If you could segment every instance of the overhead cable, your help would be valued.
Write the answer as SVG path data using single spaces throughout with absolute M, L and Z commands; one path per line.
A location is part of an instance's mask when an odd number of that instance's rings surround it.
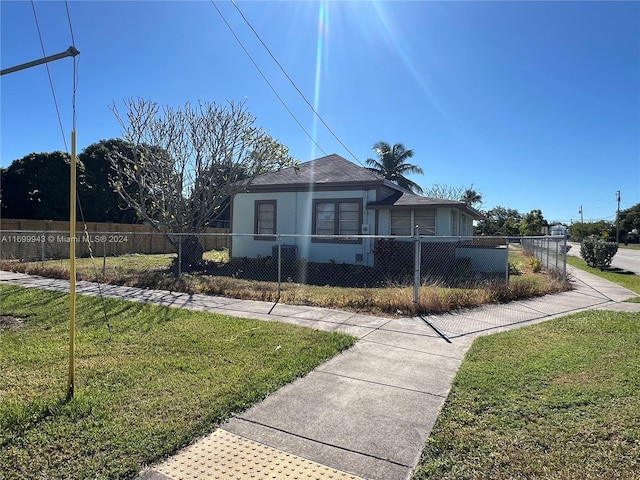
M 54 87 L 50 70 L 48 64 L 45 64 L 48 76 L 54 104 L 56 110 L 57 116 L 65 147 L 65 151 L 68 152 L 68 148 L 65 135 L 62 121 L 60 111 L 58 105 Z M 31 4 L 34 16 L 37 31 L 42 49 L 43 57 L 46 57 L 46 53 L 44 44 L 39 24 L 34 2 L 35 1 L 31 0 Z
M 362 166 L 364 166 L 360 160 L 356 156 L 340 139 L 329 126 L 296 84 L 281 64 L 276 58 L 269 48 L 248 20 L 240 9 L 235 0 L 231 0 L 231 2 L 235 7 L 245 22 L 252 31 L 258 40 L 263 46 L 288 80 L 303 99 L 315 115 L 325 127 L 328 131 L 349 154 Z
M 290 109 L 267 78 L 258 65 L 234 31 L 233 29 L 217 6 L 214 0 L 210 0 L 212 4 L 242 49 L 258 71 L 267 84 L 287 111 L 316 147 L 325 155 L 328 155 L 320 146 L 313 137 L 305 128 Z

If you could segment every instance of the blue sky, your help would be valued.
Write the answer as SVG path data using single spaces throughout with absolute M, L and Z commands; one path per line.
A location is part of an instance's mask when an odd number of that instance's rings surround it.
M 616 191 L 621 191 L 623 209 L 640 202 L 640 2 L 452 2 L 240 1 L 236 4 L 302 92 L 341 141 L 336 140 L 320 122 L 260 44 L 231 2 L 221 0 L 215 3 L 290 110 L 325 153 L 337 153 L 358 164 L 373 156 L 372 145 L 379 140 L 403 144 L 415 152 L 412 162 L 421 166 L 426 175 L 411 178 L 425 188 L 435 184 L 472 186 L 484 196 L 483 210 L 499 205 L 525 212 L 540 208 L 548 221 L 579 221 L 579 206 L 583 206 L 584 220 L 615 219 Z M 176 107 L 188 102 L 244 100 L 261 125 L 303 162 L 323 155 L 278 100 L 234 38 L 211 2 L 70 1 L 68 5 L 77 49 L 78 83 L 76 100 L 78 151 L 97 141 L 119 136 L 119 126 L 108 105 L 130 97 L 140 97 Z M 2 167 L 32 152 L 65 150 L 45 66 L 1 76 L 0 159 Z M 0 1 L 2 69 L 43 56 L 30 1 Z M 65 50 L 72 44 L 64 1 L 34 2 L 47 56 Z M 68 147 L 72 122 L 73 60 L 65 59 L 49 64 Z

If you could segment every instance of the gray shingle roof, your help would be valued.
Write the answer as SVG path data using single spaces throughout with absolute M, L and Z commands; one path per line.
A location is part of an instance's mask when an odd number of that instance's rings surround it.
M 351 162 L 336 154 L 333 154 L 307 162 L 299 164 L 297 168 L 291 167 L 275 172 L 269 173 L 256 177 L 249 188 L 250 191 L 252 186 L 256 186 L 307 185 L 312 184 L 331 185 L 360 183 L 369 185 L 386 183 L 382 179 L 372 172 Z
M 480 212 L 461 201 L 420 196 L 409 192 L 401 192 L 399 191 L 379 201 L 369 203 L 366 208 L 392 208 L 396 209 L 434 208 L 442 207 L 449 208 L 456 208 L 471 216 L 473 218 L 479 220 L 485 218 Z
M 476 219 L 483 219 L 482 213 L 460 201 L 425 197 L 410 192 L 389 181 L 382 178 L 365 168 L 357 165 L 336 154 L 326 156 L 275 172 L 272 172 L 256 177 L 248 187 L 247 191 L 268 191 L 305 187 L 311 189 L 310 185 L 329 187 L 351 186 L 364 187 L 383 186 L 391 188 L 394 193 L 379 201 L 369 203 L 366 208 L 427 208 L 448 207 L 457 208 Z

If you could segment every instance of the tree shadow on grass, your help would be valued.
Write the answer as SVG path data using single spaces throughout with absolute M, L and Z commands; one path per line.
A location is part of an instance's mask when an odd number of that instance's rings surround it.
M 636 273 L 631 271 L 615 267 L 606 267 L 603 271 L 610 273 L 618 274 L 623 275 L 636 275 Z
M 53 417 L 64 415 L 76 421 L 91 414 L 92 407 L 85 398 L 77 398 L 68 399 L 59 397 L 46 399 L 38 398 L 25 402 L 6 402 L 0 403 L 0 442 L 0 448 L 11 445 L 14 439 L 24 437 L 26 431 L 37 429 L 44 422 Z

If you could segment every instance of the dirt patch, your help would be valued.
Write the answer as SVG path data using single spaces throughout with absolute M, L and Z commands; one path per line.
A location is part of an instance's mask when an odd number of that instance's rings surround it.
M 0 330 L 16 330 L 22 327 L 25 323 L 25 319 L 20 318 L 8 315 L 0 315 Z
M 562 374 L 552 379 L 552 382 L 559 385 L 569 386 L 576 385 L 586 385 L 594 381 L 593 375 L 587 372 L 581 371 L 583 372 L 572 373 L 568 373 Z

